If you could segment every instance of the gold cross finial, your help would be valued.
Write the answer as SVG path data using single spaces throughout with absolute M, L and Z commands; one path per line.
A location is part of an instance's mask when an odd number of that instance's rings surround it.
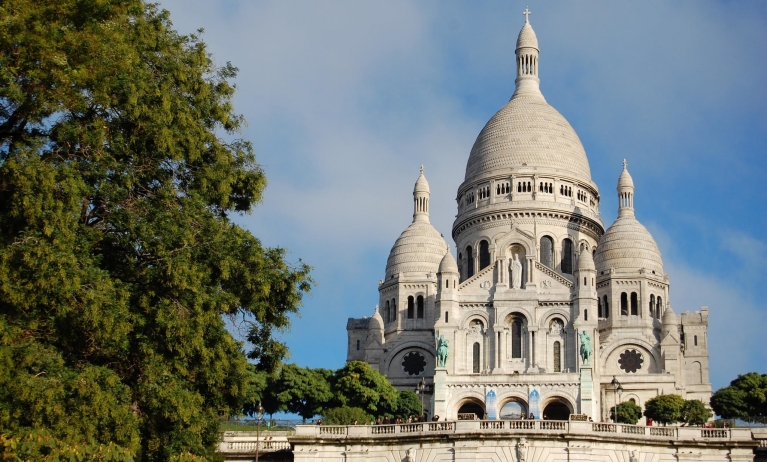
M 526 23 L 529 23 L 529 15 L 532 13 L 528 10 L 530 9 L 526 7 L 525 11 L 523 13 L 526 17 Z

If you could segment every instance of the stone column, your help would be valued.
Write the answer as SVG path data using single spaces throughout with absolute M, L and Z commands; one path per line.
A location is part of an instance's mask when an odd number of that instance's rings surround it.
M 435 370 L 434 383 L 434 392 L 432 396 L 433 403 L 432 404 L 432 415 L 437 414 L 442 419 L 447 417 L 447 410 L 446 408 L 448 397 L 446 385 L 447 370 L 444 368 L 438 368 Z
M 580 372 L 580 385 L 579 408 L 579 412 L 582 414 L 586 414 L 596 421 L 598 417 L 595 413 L 595 406 L 593 383 L 592 366 L 588 366 L 586 367 L 581 367 Z

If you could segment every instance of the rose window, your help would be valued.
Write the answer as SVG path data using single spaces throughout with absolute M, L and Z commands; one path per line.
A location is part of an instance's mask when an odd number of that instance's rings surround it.
M 632 350 L 627 350 L 620 354 L 620 358 L 618 361 L 621 369 L 628 373 L 634 373 L 638 370 L 640 370 L 643 362 L 643 358 L 640 352 L 634 349 L 630 349 Z
M 403 356 L 402 362 L 403 370 L 409 375 L 418 375 L 424 372 L 426 364 L 426 360 L 423 355 L 415 351 L 412 351 Z

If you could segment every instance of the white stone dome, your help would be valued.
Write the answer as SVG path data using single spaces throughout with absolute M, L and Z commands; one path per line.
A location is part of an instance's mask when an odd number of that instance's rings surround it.
M 538 49 L 538 44 L 537 37 L 534 31 L 529 22 L 526 22 L 520 32 L 517 39 L 516 48 L 524 48 L 528 47 Z
M 374 313 L 369 320 L 368 325 L 368 330 L 378 330 L 383 331 L 384 327 L 384 323 L 382 317 L 379 312 L 378 306 L 376 305 Z
M 619 177 L 618 183 L 617 187 L 619 191 L 624 188 L 629 188 L 633 190 L 634 186 L 633 180 L 626 167 L 625 166 L 626 163 L 624 159 L 624 168 Z
M 420 175 L 415 184 L 414 190 L 414 194 L 417 193 L 430 193 L 430 188 L 428 182 L 425 177 L 424 172 L 423 165 L 421 167 Z
M 599 241 L 595 258 L 597 272 L 607 271 L 613 268 L 617 270 L 633 270 L 646 269 L 658 275 L 663 275 L 663 264 L 660 251 L 651 234 L 633 215 L 621 216 L 608 229 Z
M 568 122 L 558 111 L 548 104 L 540 93 L 517 93 L 507 104 L 492 117 L 479 134 L 472 148 L 467 164 L 465 178 L 467 180 L 488 173 L 507 173 L 521 168 L 534 169 L 541 173 L 547 172 L 570 176 L 591 185 L 590 168 L 585 150 L 577 134 Z
M 595 270 L 595 264 L 590 249 L 585 249 L 580 252 L 578 259 L 578 270 L 581 271 L 591 270 Z
M 448 248 L 445 254 L 440 263 L 438 271 L 440 273 L 453 273 L 458 274 L 459 272 L 457 264 L 455 259 L 451 253 Z
M 386 272 L 387 279 L 400 273 L 416 272 L 425 273 L 436 273 L 445 253 L 446 242 L 440 233 L 427 221 L 414 221 L 399 237 L 395 242 L 391 250 L 387 261 Z

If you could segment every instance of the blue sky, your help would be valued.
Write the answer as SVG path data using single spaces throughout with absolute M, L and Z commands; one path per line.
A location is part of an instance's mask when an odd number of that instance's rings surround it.
M 767 8 L 767 2 L 660 1 L 630 2 L 491 1 L 341 2 L 163 0 L 177 29 L 186 34 L 204 27 L 204 38 L 217 64 L 230 61 L 240 69 L 234 106 L 249 122 L 241 135 L 251 141 L 270 181 L 262 204 L 250 215 L 236 219 L 269 246 L 287 247 L 291 261 L 302 259 L 313 266 L 317 284 L 285 338 L 293 354 L 290 360 L 304 366 L 338 368 L 345 362 L 347 317 L 369 316 L 378 300 L 377 281 L 383 277 L 389 248 L 412 219 L 412 188 L 422 163 L 431 186 L 432 224 L 449 239 L 456 210 L 455 197 L 473 141 L 488 119 L 507 102 L 514 89 L 514 45 L 528 5 L 539 41 L 541 89 L 548 102 L 567 118 L 583 141 L 602 200 L 600 209 L 606 228 L 616 218 L 615 184 L 625 157 L 636 185 L 637 218 L 652 232 L 660 247 L 671 284 L 671 302 L 676 314 L 710 306 L 709 349 L 714 389 L 749 371 L 767 372 L 767 305 L 765 301 L 767 246 Z

